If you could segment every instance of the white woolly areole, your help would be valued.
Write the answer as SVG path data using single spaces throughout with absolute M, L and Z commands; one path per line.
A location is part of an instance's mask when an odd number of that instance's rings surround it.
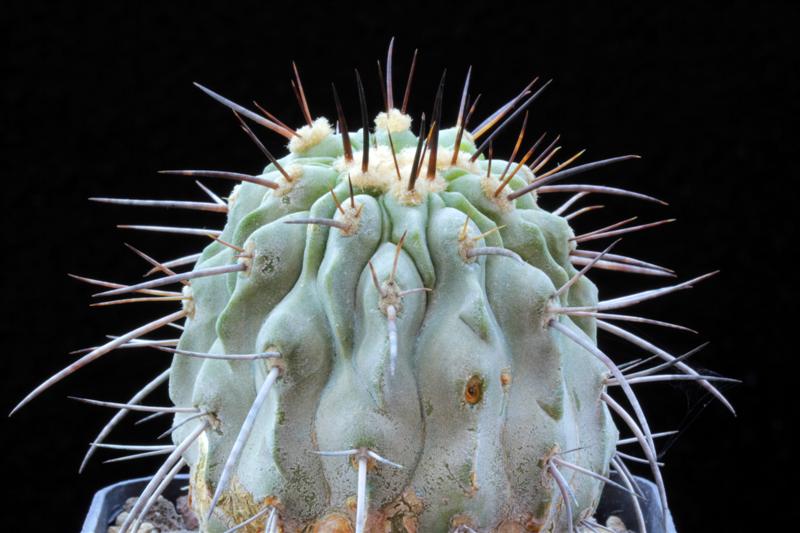
M 303 166 L 295 164 L 290 164 L 284 169 L 291 179 L 292 180 L 287 180 L 285 176 L 276 170 L 277 175 L 273 180 L 278 184 L 278 188 L 273 190 L 272 195 L 275 196 L 284 196 L 290 192 L 297 181 L 303 174 Z
M 506 190 L 495 196 L 496 191 L 502 182 L 493 174 L 492 175 L 483 177 L 480 182 L 481 187 L 486 197 L 495 203 L 503 212 L 507 212 L 513 209 L 514 203 L 508 200 L 506 196 L 510 189 L 506 188 Z
M 247 267 L 245 271 L 243 271 L 242 275 L 249 276 L 251 272 L 252 263 L 255 256 L 255 242 L 249 237 L 245 242 L 243 247 L 244 249 L 244 253 L 240 254 L 237 260 L 238 264 L 243 264 Z
M 439 150 L 439 157 L 444 159 L 448 166 L 460 168 L 472 173 L 481 173 L 486 169 L 481 164 L 480 160 L 471 161 L 472 153 L 459 150 L 454 164 L 450 165 L 453 155 L 453 149 L 449 148 L 443 148 Z M 437 160 L 437 162 L 437 168 L 439 165 Z
M 182 301 L 182 306 L 188 317 L 194 319 L 196 309 L 193 297 L 192 287 L 188 284 L 183 286 L 182 290 L 182 294 L 184 298 Z
M 227 199 L 228 209 L 232 209 L 235 204 L 240 192 L 241 187 L 241 183 L 234 185 L 232 190 Z
M 452 167 L 451 162 L 454 150 L 447 148 L 441 148 L 437 151 L 436 176 L 431 180 L 427 179 L 427 169 L 429 158 L 428 152 L 420 163 L 418 178 L 415 183 L 414 191 L 408 191 L 408 184 L 416 148 L 406 147 L 395 154 L 400 174 L 399 178 L 390 147 L 381 145 L 376 147 L 371 147 L 369 153 L 369 167 L 366 173 L 361 171 L 362 151 L 354 151 L 352 163 L 347 163 L 342 156 L 334 162 L 334 168 L 340 172 L 348 174 L 354 186 L 366 189 L 376 189 L 384 192 L 392 191 L 397 199 L 403 203 L 418 204 L 427 193 L 443 191 L 447 184 L 441 176 L 441 172 Z M 468 161 L 472 154 L 459 152 L 455 166 L 464 168 L 470 171 L 479 171 L 478 166 Z
M 388 112 L 380 112 L 375 118 L 374 123 L 377 131 L 384 131 L 388 130 L 390 133 L 394 133 L 407 131 L 410 127 L 413 119 L 408 115 L 403 113 L 397 109 L 393 108 Z
M 303 152 L 318 144 L 327 137 L 332 134 L 332 127 L 326 118 L 322 117 L 315 119 L 311 126 L 303 126 L 297 130 L 299 136 L 293 136 L 288 145 L 289 150 L 293 153 Z

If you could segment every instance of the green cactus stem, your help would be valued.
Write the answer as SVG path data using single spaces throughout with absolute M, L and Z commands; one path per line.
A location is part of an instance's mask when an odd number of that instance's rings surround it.
M 558 141 L 541 135 L 526 148 L 527 113 L 548 84 L 535 81 L 480 124 L 469 129 L 477 101 L 471 97 L 468 71 L 454 127 L 443 127 L 444 75 L 439 83 L 431 114 L 414 119 L 407 112 L 411 74 L 400 106 L 395 106 L 390 45 L 383 108 L 370 123 L 363 85 L 356 72 L 361 129 L 349 132 L 346 114 L 333 88 L 338 124 L 312 115 L 296 65 L 293 83 L 306 124 L 294 130 L 264 110 L 247 109 L 198 84 L 200 89 L 235 112 L 242 129 L 268 160 L 257 175 L 204 169 L 163 173 L 235 181 L 225 202 L 209 190 L 209 203 L 96 198 L 103 203 L 192 209 L 226 214 L 222 231 L 191 228 L 131 227 L 213 238 L 200 253 L 161 263 L 134 249 L 159 276 L 131 286 L 82 278 L 105 289 L 97 296 L 120 298 L 104 304 L 175 300 L 180 309 L 90 350 L 32 392 L 18 407 L 84 365 L 116 349 L 153 347 L 172 355 L 172 366 L 125 403 L 95 402 L 121 410 L 94 441 L 83 465 L 127 412 L 138 410 L 172 416 L 172 445 L 132 451 L 168 456 L 120 529 L 131 533 L 168 482 L 186 464 L 191 471 L 190 495 L 203 533 L 281 531 L 325 532 L 588 531 L 604 484 L 611 483 L 637 497 L 633 482 L 616 448 L 621 443 L 639 442 L 658 486 L 663 509 L 668 509 L 653 434 L 633 389 L 638 382 L 693 379 L 729 406 L 708 376 L 698 374 L 684 361 L 615 325 L 620 321 L 679 327 L 613 311 L 692 286 L 709 275 L 666 287 L 603 301 L 587 275 L 591 268 L 673 278 L 669 269 L 631 257 L 584 248 L 584 243 L 644 230 L 669 221 L 631 225 L 632 219 L 576 236 L 569 222 L 597 205 L 566 212 L 587 194 L 607 193 L 658 202 L 655 198 L 617 188 L 564 183 L 565 178 L 638 157 L 622 156 L 577 165 L 581 152 L 557 164 Z M 597 347 L 598 328 L 623 338 L 659 360 L 623 365 Z M 493 157 L 493 140 L 524 116 L 513 152 L 507 161 Z M 288 140 L 288 153 L 276 159 L 247 123 L 262 125 Z M 168 379 L 172 407 L 142 406 L 145 397 Z M 549 211 L 540 205 L 540 194 L 574 193 L 561 207 Z M 149 332 L 181 322 L 179 339 L 144 339 Z M 621 442 L 615 418 L 633 438 Z M 611 465 L 623 482 L 610 480 Z

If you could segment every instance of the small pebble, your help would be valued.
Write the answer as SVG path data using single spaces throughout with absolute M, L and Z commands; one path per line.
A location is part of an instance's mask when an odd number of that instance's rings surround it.
M 612 529 L 616 533 L 628 533 L 628 529 L 621 519 L 616 516 L 612 515 L 607 518 L 606 525 L 609 529 Z
M 189 500 L 188 496 L 180 496 L 176 502 L 176 508 L 183 520 L 184 527 L 187 529 L 199 529 L 199 521 L 197 517 L 189 504 Z
M 160 496 L 144 518 L 147 519 L 139 525 L 136 533 L 197 533 L 198 522 L 196 517 L 189 507 L 187 498 L 183 496 L 176 502 L 178 509 L 172 502 Z M 107 533 L 120 533 L 121 527 L 129 515 L 130 511 L 136 503 L 137 498 L 133 497 L 126 500 L 122 510 L 115 519 L 114 524 L 107 529 Z

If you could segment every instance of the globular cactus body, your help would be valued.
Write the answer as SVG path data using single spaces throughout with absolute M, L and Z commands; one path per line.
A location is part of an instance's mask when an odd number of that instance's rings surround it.
M 369 169 L 362 173 L 362 131 L 350 134 L 354 157 L 345 157 L 342 139 L 323 118 L 297 132 L 308 141 L 278 162 L 291 180 L 270 164 L 260 176 L 278 184 L 277 190 L 246 182 L 231 193 L 229 220 L 219 239 L 245 250 L 246 271 L 199 279 L 192 284 L 193 304 L 178 349 L 219 354 L 280 353 L 279 357 L 233 362 L 176 355 L 171 376 L 171 396 L 176 405 L 195 406 L 215 414 L 216 430 L 207 432 L 193 457 L 193 499 L 200 515 L 206 517 L 220 476 L 251 406 L 271 368 L 280 369 L 232 475 L 205 527 L 220 532 L 252 515 L 264 503 L 277 506 L 290 530 L 350 516 L 359 472 L 348 458 L 313 453 L 364 448 L 404 467 L 399 469 L 370 459 L 368 467 L 369 521 L 375 529 L 402 523 L 419 531 L 440 531 L 463 524 L 475 529 L 563 523 L 563 514 L 557 511 L 558 490 L 543 470 L 551 454 L 577 448 L 570 460 L 606 475 L 618 434 L 600 397 L 605 367 L 575 343 L 556 337 L 546 328 L 548 299 L 576 272 L 569 259 L 571 231 L 566 221 L 537 207 L 531 198 L 514 207 L 504 196 L 498 202 L 484 193 L 496 189 L 506 162 L 481 160 L 469 161 L 476 148 L 467 132 L 451 165 L 456 128 L 441 131 L 433 178 L 425 176 L 431 153 L 420 159 L 421 176 L 410 192 L 408 184 L 418 139 L 409 132 L 410 118 L 393 109 L 380 115 L 370 139 Z M 589 476 L 570 476 L 581 513 L 591 515 L 602 484 Z M 215 241 L 204 252 L 195 270 L 236 263 L 238 250 Z M 595 306 L 596 289 L 585 277 L 558 299 L 563 306 Z M 491 247 L 512 251 L 519 256 L 467 254 Z M 594 343 L 594 325 L 586 320 L 574 327 Z M 535 179 L 527 168 L 518 172 L 517 188 Z M 189 423 L 173 434 L 178 443 L 193 429 Z M 291 224 L 321 218 L 342 224 Z
M 581 243 L 646 227 L 610 227 L 576 237 L 563 210 L 589 192 L 606 192 L 654 200 L 638 193 L 586 185 L 552 187 L 557 180 L 632 156 L 569 167 L 575 157 L 547 172 L 542 169 L 559 148 L 532 148 L 516 162 L 525 127 L 508 162 L 492 158 L 491 138 L 540 95 L 529 88 L 471 132 L 466 127 L 471 115 L 465 86 L 455 128 L 441 129 L 442 83 L 427 130 L 424 115 L 415 135 L 411 117 L 393 105 L 391 81 L 387 78 L 385 109 L 368 125 L 361 81 L 362 129 L 350 133 L 337 98 L 338 128 L 323 118 L 312 120 L 296 70 L 296 90 L 308 123 L 297 131 L 200 88 L 235 111 L 243 128 L 272 162 L 257 176 L 209 171 L 172 172 L 240 180 L 226 199 L 202 208 L 227 212 L 227 225 L 197 257 L 162 264 L 144 255 L 166 277 L 130 286 L 96 282 L 111 289 L 102 294 L 143 292 L 154 299 L 182 299 L 183 310 L 102 345 L 42 385 L 22 403 L 80 367 L 116 348 L 153 344 L 174 354 L 168 382 L 174 418 L 170 456 L 121 529 L 132 532 L 151 501 L 185 462 L 191 468 L 191 499 L 204 533 L 220 533 L 240 524 L 240 531 L 303 531 L 308 532 L 571 531 L 589 525 L 612 464 L 630 490 L 630 476 L 615 454 L 619 435 L 609 407 L 617 413 L 645 450 L 666 502 L 655 458 L 652 435 L 630 385 L 653 374 L 646 370 L 626 376 L 596 345 L 598 325 L 644 347 L 721 397 L 708 381 L 675 357 L 607 322 L 634 318 L 605 312 L 689 286 L 692 282 L 602 302 L 585 272 L 592 267 L 665 276 L 672 271 L 631 258 L 578 249 Z M 275 160 L 241 118 L 253 120 L 289 138 L 289 154 Z M 178 344 L 137 340 L 138 336 L 185 317 Z M 539 206 L 537 193 L 574 191 L 579 195 L 552 213 Z M 608 393 L 609 386 L 619 387 L 632 408 L 630 416 Z M 161 382 L 156 380 L 122 408 L 133 409 Z M 155 287 L 183 280 L 182 294 Z M 194 261 L 192 273 L 177 274 L 171 269 Z M 498 128 L 480 144 L 475 142 L 493 127 Z M 121 415 L 96 440 L 101 442 Z

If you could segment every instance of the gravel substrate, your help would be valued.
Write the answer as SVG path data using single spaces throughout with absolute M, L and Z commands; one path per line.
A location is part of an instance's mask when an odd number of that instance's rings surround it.
M 148 512 L 138 529 L 137 533 L 198 533 L 198 521 L 188 504 L 188 496 L 181 496 L 174 504 L 161 496 Z M 115 523 L 108 528 L 107 533 L 119 533 L 120 528 L 136 501 L 135 496 L 127 499 L 120 514 L 116 518 Z

